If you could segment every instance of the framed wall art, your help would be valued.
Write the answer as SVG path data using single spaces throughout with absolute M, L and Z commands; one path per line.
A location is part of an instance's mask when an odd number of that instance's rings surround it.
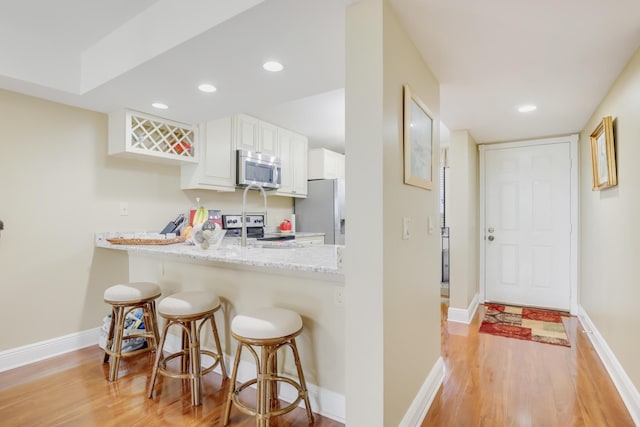
M 590 141 L 592 158 L 593 182 L 593 191 L 600 190 L 617 185 L 617 179 L 615 149 L 613 126 L 613 121 L 611 115 L 603 118 L 590 137 Z
M 403 148 L 404 152 L 404 183 L 432 191 L 433 183 L 433 146 L 434 124 L 433 115 L 426 106 L 412 91 L 408 85 L 404 85 L 404 118 Z

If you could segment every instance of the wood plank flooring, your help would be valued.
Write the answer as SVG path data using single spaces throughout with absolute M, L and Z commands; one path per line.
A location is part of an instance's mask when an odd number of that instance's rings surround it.
M 444 383 L 434 400 L 423 423 L 422 427 L 455 426 L 465 426 L 563 427 L 567 426 L 622 427 L 635 425 L 581 325 L 576 317 L 564 317 L 564 324 L 571 343 L 571 348 L 495 336 L 477 332 L 485 308 L 481 306 L 471 325 L 445 322 L 448 302 L 444 298 L 442 306 L 443 325 L 442 330 L 442 353 L 445 365 Z
M 210 373 L 203 378 L 203 406 L 191 407 L 188 381 L 159 377 L 154 398 L 149 400 L 146 395 L 153 363 L 152 352 L 122 360 L 119 381 L 112 383 L 107 382 L 108 365 L 102 365 L 103 351 L 95 346 L 8 371 L 0 373 L 0 423 L 3 427 L 14 426 L 199 426 L 222 426 L 225 399 L 229 380 L 222 382 L 220 374 Z M 271 426 L 278 427 L 307 426 L 305 409 L 297 408 L 290 413 L 273 419 Z M 232 408 L 230 426 L 237 427 L 255 427 L 255 419 Z M 344 424 L 314 414 L 316 427 L 340 427 Z
M 565 318 L 564 322 L 571 344 L 571 348 L 518 340 L 477 333 L 484 309 L 482 305 L 471 326 L 446 322 L 447 302 L 442 303 L 442 352 L 445 364 L 445 379 L 423 423 L 422 427 L 473 427 L 477 426 L 550 427 L 581 426 L 592 427 L 626 427 L 634 424 L 583 329 L 575 317 Z M 147 399 L 146 394 L 153 360 L 148 354 L 122 361 L 120 379 L 113 384 L 106 381 L 108 366 L 101 364 L 103 352 L 96 346 L 9 371 L 0 373 L 0 426 L 201 426 L 221 426 L 227 380 L 223 385 L 218 374 L 205 375 L 202 406 L 194 408 L 190 405 L 188 384 L 178 380 L 160 379 L 154 399 Z M 299 408 L 290 414 L 274 419 L 273 427 L 307 426 L 304 410 Z M 233 409 L 231 420 L 233 426 L 255 426 L 254 419 Z M 339 427 L 343 424 L 316 415 L 316 427 Z

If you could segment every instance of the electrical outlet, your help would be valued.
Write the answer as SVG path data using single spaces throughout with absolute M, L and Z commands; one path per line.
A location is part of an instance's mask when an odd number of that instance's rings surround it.
M 344 306 L 344 288 L 340 287 L 336 288 L 334 293 L 335 301 L 336 306 L 340 307 Z
M 120 214 L 120 216 L 128 216 L 129 212 L 128 207 L 128 203 L 126 202 L 120 202 L 119 210 Z

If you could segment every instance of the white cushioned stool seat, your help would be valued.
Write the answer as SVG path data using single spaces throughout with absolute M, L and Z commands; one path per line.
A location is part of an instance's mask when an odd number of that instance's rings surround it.
M 303 325 L 301 317 L 298 313 L 287 309 L 268 307 L 254 309 L 248 312 L 235 316 L 231 325 L 231 329 L 234 334 L 251 339 L 269 339 L 288 336 L 297 332 L 301 329 Z
M 109 381 L 116 381 L 119 373 L 120 359 L 151 351 L 156 351 L 159 338 L 157 323 L 155 299 L 161 296 L 161 289 L 157 284 L 148 282 L 133 282 L 114 285 L 104 290 L 104 301 L 111 305 L 111 318 L 105 346 L 104 363 L 109 363 Z M 128 314 L 141 308 L 145 328 L 132 330 L 125 336 L 125 322 Z M 146 346 L 132 351 L 122 352 L 123 342 L 140 338 L 146 339 Z
M 158 306 L 158 311 L 161 315 L 174 316 L 185 316 L 203 313 L 215 310 L 220 306 L 220 300 L 218 296 L 211 292 L 205 291 L 190 291 L 186 292 L 181 292 L 173 294 L 163 299 Z
M 105 290 L 104 295 L 104 300 L 106 301 L 127 303 L 126 302 L 143 300 L 160 296 L 161 290 L 158 284 L 146 282 L 134 282 L 132 283 L 120 284 L 112 286 Z

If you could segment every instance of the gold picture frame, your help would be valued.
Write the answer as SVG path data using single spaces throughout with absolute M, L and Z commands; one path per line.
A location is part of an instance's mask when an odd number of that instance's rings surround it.
M 597 191 L 617 185 L 617 179 L 615 149 L 613 126 L 613 120 L 611 116 L 605 116 L 594 131 L 590 136 L 590 140 L 592 159 L 593 181 L 593 191 Z
M 404 125 L 403 141 L 404 159 L 404 183 L 428 190 L 432 190 L 433 184 L 433 148 L 434 122 L 433 115 L 426 106 L 412 91 L 408 85 L 403 85 L 404 99 L 403 119 Z

